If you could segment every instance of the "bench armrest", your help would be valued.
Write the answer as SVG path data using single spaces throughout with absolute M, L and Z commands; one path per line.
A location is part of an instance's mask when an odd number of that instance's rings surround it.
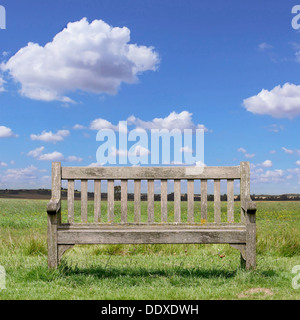
M 256 203 L 249 198 L 250 199 L 245 200 L 243 204 L 242 203 L 242 208 L 246 213 L 250 213 L 255 214 L 256 212 Z
M 47 207 L 47 213 L 53 215 L 58 213 L 60 209 L 60 199 L 52 199 L 48 202 Z

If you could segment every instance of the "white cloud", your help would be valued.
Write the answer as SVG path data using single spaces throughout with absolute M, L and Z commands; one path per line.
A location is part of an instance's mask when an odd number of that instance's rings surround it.
M 0 92 L 4 92 L 5 91 L 4 84 L 5 83 L 4 79 L 0 76 Z
M 273 165 L 272 161 L 270 160 L 265 160 L 262 164 L 261 162 L 261 166 L 267 168 L 274 166 Z
M 300 166 L 300 160 L 297 160 L 296 163 L 296 165 Z
M 273 47 L 273 46 L 265 42 L 264 42 L 260 44 L 259 43 L 258 49 L 262 51 L 269 50 L 267 49 L 272 49 Z
M 76 130 L 80 130 L 85 129 L 85 126 L 78 124 L 77 124 L 73 126 L 73 129 Z
M 104 119 L 100 118 L 93 120 L 90 125 L 90 129 L 93 130 L 111 129 L 115 131 L 118 131 L 118 126 L 113 125 L 112 123 Z
M 19 135 L 14 134 L 13 131 L 9 128 L 5 126 L 0 126 L 0 138 L 5 138 L 16 137 Z
M 202 124 L 195 124 L 192 119 L 192 113 L 187 111 L 183 111 L 179 113 L 172 111 L 167 117 L 163 118 L 155 118 L 150 121 L 144 121 L 140 119 L 135 117 L 134 115 L 130 116 L 127 120 L 129 125 L 134 125 L 138 128 L 147 130 L 156 129 L 165 129 L 169 130 L 176 129 L 182 130 L 187 129 L 203 129 L 208 132 L 208 129 Z
M 9 165 L 7 163 L 0 161 L 0 167 L 6 167 Z
M 83 160 L 82 158 L 75 156 L 69 156 L 66 158 L 65 159 L 64 155 L 60 152 L 55 151 L 51 153 L 43 153 L 43 152 L 45 148 L 43 146 L 38 148 L 37 148 L 28 152 L 27 155 L 32 157 L 36 159 L 36 160 L 45 161 L 57 161 L 76 162 L 82 162 Z
M 43 145 L 42 147 L 37 148 L 28 152 L 27 155 L 30 156 L 35 157 L 33 158 L 38 158 L 42 153 L 44 149 Z
M 193 151 L 190 147 L 189 149 L 189 146 L 183 146 L 185 147 L 181 147 L 179 150 L 179 152 L 186 153 L 193 153 Z
M 103 93 L 116 94 L 121 83 L 137 83 L 138 75 L 148 70 L 156 70 L 159 60 L 158 54 L 154 51 L 153 47 L 139 46 L 135 44 L 129 44 L 130 38 L 130 30 L 126 27 L 113 27 L 101 20 L 95 20 L 89 23 L 85 17 L 79 21 L 71 22 L 48 43 L 43 47 L 36 43 L 29 42 L 27 46 L 22 48 L 5 63 L 2 63 L 2 71 L 7 71 L 15 80 L 21 84 L 21 94 L 32 99 L 47 101 L 57 100 L 65 102 L 73 102 L 66 94 L 78 90 L 90 92 L 98 94 Z
M 70 162 L 82 162 L 83 160 L 82 158 L 75 156 L 68 156 L 65 160 L 65 161 Z
M 245 150 L 247 149 L 245 149 L 241 147 L 236 151 L 244 153 L 248 152 Z
M 58 130 L 55 134 L 50 131 L 48 132 L 44 131 L 39 135 L 31 134 L 30 136 L 31 140 L 36 140 L 40 141 L 49 142 L 55 143 L 63 140 L 65 136 L 66 137 L 69 136 L 70 132 L 67 130 Z
M 34 180 L 38 177 L 37 176 L 39 170 L 36 167 L 31 165 L 25 168 L 13 169 L 9 169 L 5 171 L 5 175 L 2 177 L 4 181 L 19 181 L 26 180 L 26 181 L 30 180 Z
M 45 154 L 41 154 L 37 159 L 43 161 L 63 161 L 65 159 L 62 153 L 55 151 L 54 152 Z
M 282 87 L 279 85 L 270 90 L 271 91 L 264 89 L 256 95 L 243 100 L 243 106 L 250 112 L 255 114 L 266 115 L 270 115 L 276 118 L 287 118 L 291 119 L 296 117 L 296 116 L 300 115 L 300 86 L 294 85 L 296 84 L 285 83 Z
M 276 150 L 272 150 L 268 153 L 272 154 L 276 154 L 278 152 Z
M 286 147 L 282 147 L 282 149 L 285 153 L 289 154 L 293 154 L 295 152 L 293 150 L 285 148 Z
M 266 128 L 268 131 L 277 133 L 283 130 L 284 130 L 284 126 L 283 125 L 273 124 L 266 127 Z
M 252 154 L 247 153 L 247 150 L 245 148 L 241 147 L 237 149 L 237 151 L 242 153 L 244 154 L 246 158 L 251 158 L 255 157 L 255 154 L 254 153 Z

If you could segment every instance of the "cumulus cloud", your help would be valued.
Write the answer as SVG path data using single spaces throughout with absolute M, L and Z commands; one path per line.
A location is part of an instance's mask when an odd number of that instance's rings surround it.
M 252 154 L 247 153 L 247 150 L 245 148 L 241 147 L 237 149 L 237 151 L 243 153 L 246 158 L 251 158 L 255 157 L 255 154 L 254 153 Z
M 0 126 L 0 138 L 7 138 L 16 137 L 19 135 L 14 134 L 13 131 L 9 128 L 5 126 Z
M 95 20 L 89 23 L 85 17 L 79 21 L 71 22 L 48 43 L 44 46 L 30 42 L 27 46 L 22 48 L 5 63 L 2 63 L 1 69 L 11 75 L 15 81 L 21 84 L 20 94 L 32 99 L 47 101 L 58 100 L 64 102 L 74 102 L 66 94 L 79 90 L 99 94 L 103 93 L 116 94 L 121 83 L 137 83 L 138 75 L 148 70 L 156 71 L 159 61 L 159 57 L 152 47 L 140 46 L 136 44 L 129 44 L 130 38 L 130 30 L 126 27 L 113 27 L 101 20 Z
M 267 49 L 272 49 L 273 47 L 273 46 L 265 42 L 264 42 L 260 44 L 259 43 L 258 49 L 262 51 L 269 50 Z
M 49 142 L 55 143 L 63 140 L 65 136 L 66 137 L 69 136 L 70 132 L 67 130 L 58 130 L 57 133 L 53 133 L 50 131 L 48 132 L 44 131 L 40 134 L 39 135 L 33 134 L 30 135 L 31 140 L 36 140 L 40 141 Z
M 156 129 L 165 129 L 169 130 L 176 129 L 182 130 L 187 129 L 202 129 L 208 131 L 206 127 L 202 124 L 195 124 L 192 119 L 192 112 L 184 111 L 177 113 L 175 111 L 170 113 L 167 117 L 163 118 L 155 118 L 150 121 L 145 121 L 138 118 L 132 115 L 127 120 L 129 124 L 134 125 L 138 128 L 147 130 Z
M 83 160 L 82 158 L 75 156 L 68 156 L 66 159 L 64 156 L 61 152 L 55 151 L 51 153 L 43 153 L 43 152 L 45 148 L 43 146 L 38 148 L 37 148 L 28 152 L 27 155 L 32 157 L 36 159 L 36 160 L 45 161 L 57 161 L 76 162 L 82 162 Z
M 6 167 L 9 165 L 7 163 L 0 161 L 0 167 Z
M 0 92 L 4 92 L 5 90 L 4 85 L 5 81 L 4 80 L 1 76 L 0 74 Z
M 149 130 L 154 129 L 166 129 L 171 131 L 173 129 L 178 129 L 183 131 L 185 129 L 191 129 L 193 130 L 198 129 L 202 129 L 205 131 L 210 131 L 202 124 L 195 124 L 192 119 L 192 113 L 185 111 L 178 113 L 174 111 L 164 118 L 155 118 L 149 121 L 145 121 L 137 118 L 133 115 L 127 118 L 127 126 L 133 126 L 137 129 Z M 92 121 L 90 125 L 90 129 L 94 130 L 109 129 L 116 131 L 121 131 L 125 132 L 126 130 L 122 122 L 120 125 L 114 125 L 110 122 L 101 118 L 99 118 Z
M 243 106 L 250 112 L 256 114 L 265 115 L 269 115 L 276 118 L 287 118 L 291 119 L 296 117 L 296 116 L 300 115 L 300 85 L 285 83 L 282 87 L 279 85 L 270 90 L 271 91 L 264 89 L 256 95 L 243 100 Z
M 273 164 L 271 160 L 265 160 L 264 162 L 260 164 L 262 167 L 268 168 L 273 166 Z

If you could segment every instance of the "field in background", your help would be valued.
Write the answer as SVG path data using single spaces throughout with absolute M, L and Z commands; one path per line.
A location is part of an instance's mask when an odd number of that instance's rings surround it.
M 0 264 L 6 268 L 6 290 L 0 290 L 0 299 L 207 299 L 300 299 L 300 290 L 292 289 L 292 279 L 296 276 L 292 272 L 293 266 L 300 265 L 300 202 L 258 202 L 257 223 L 257 271 L 247 271 L 240 269 L 239 252 L 228 245 L 104 245 L 76 246 L 64 255 L 62 263 L 58 270 L 47 270 L 47 227 L 46 200 L 30 200 L 0 199 Z M 146 219 L 147 203 L 142 202 L 142 216 Z M 238 220 L 240 214 L 239 203 L 235 203 L 235 216 Z M 226 215 L 226 203 L 221 202 L 224 220 Z M 133 202 L 128 202 L 129 212 L 133 216 Z M 120 203 L 116 202 L 115 208 L 118 217 L 120 213 Z M 64 221 L 66 218 L 66 202 L 62 204 Z M 209 203 L 208 210 L 212 219 L 213 204 Z M 168 208 L 171 221 L 173 207 L 171 202 Z M 182 202 L 182 213 L 186 214 L 186 203 Z M 76 202 L 75 212 L 79 213 L 80 202 Z M 106 212 L 106 202 L 102 202 L 102 211 Z M 91 213 L 94 207 L 91 200 L 89 206 Z M 158 209 L 160 204 L 156 203 Z

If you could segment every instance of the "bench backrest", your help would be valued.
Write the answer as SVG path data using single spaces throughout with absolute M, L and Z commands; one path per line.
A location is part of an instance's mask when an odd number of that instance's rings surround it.
M 60 162 L 52 162 L 52 198 L 56 199 L 60 199 L 61 191 L 61 180 L 67 180 L 68 188 L 68 223 L 74 224 L 74 186 L 75 180 L 81 180 L 81 223 L 88 223 L 88 180 L 94 180 L 94 223 L 100 222 L 101 212 L 101 187 L 102 181 L 107 180 L 107 219 L 108 223 L 114 222 L 114 190 L 115 180 L 121 180 L 121 223 L 127 223 L 127 212 L 128 180 L 134 180 L 134 223 L 141 223 L 141 180 L 147 180 L 147 198 L 148 204 L 147 208 L 148 218 L 148 223 L 154 223 L 154 180 L 160 180 L 161 188 L 161 222 L 168 222 L 167 197 L 167 184 L 168 180 L 174 180 L 174 223 L 181 223 L 181 180 L 187 180 L 187 223 L 194 223 L 194 180 L 201 180 L 201 221 L 207 221 L 207 180 L 214 180 L 214 222 L 221 223 L 221 205 L 220 180 L 227 180 L 227 222 L 234 223 L 234 180 L 240 180 L 240 195 L 241 203 L 250 197 L 250 166 L 249 162 L 241 162 L 240 166 L 222 167 L 111 167 L 61 167 Z M 241 222 L 244 223 L 244 215 L 241 215 Z

